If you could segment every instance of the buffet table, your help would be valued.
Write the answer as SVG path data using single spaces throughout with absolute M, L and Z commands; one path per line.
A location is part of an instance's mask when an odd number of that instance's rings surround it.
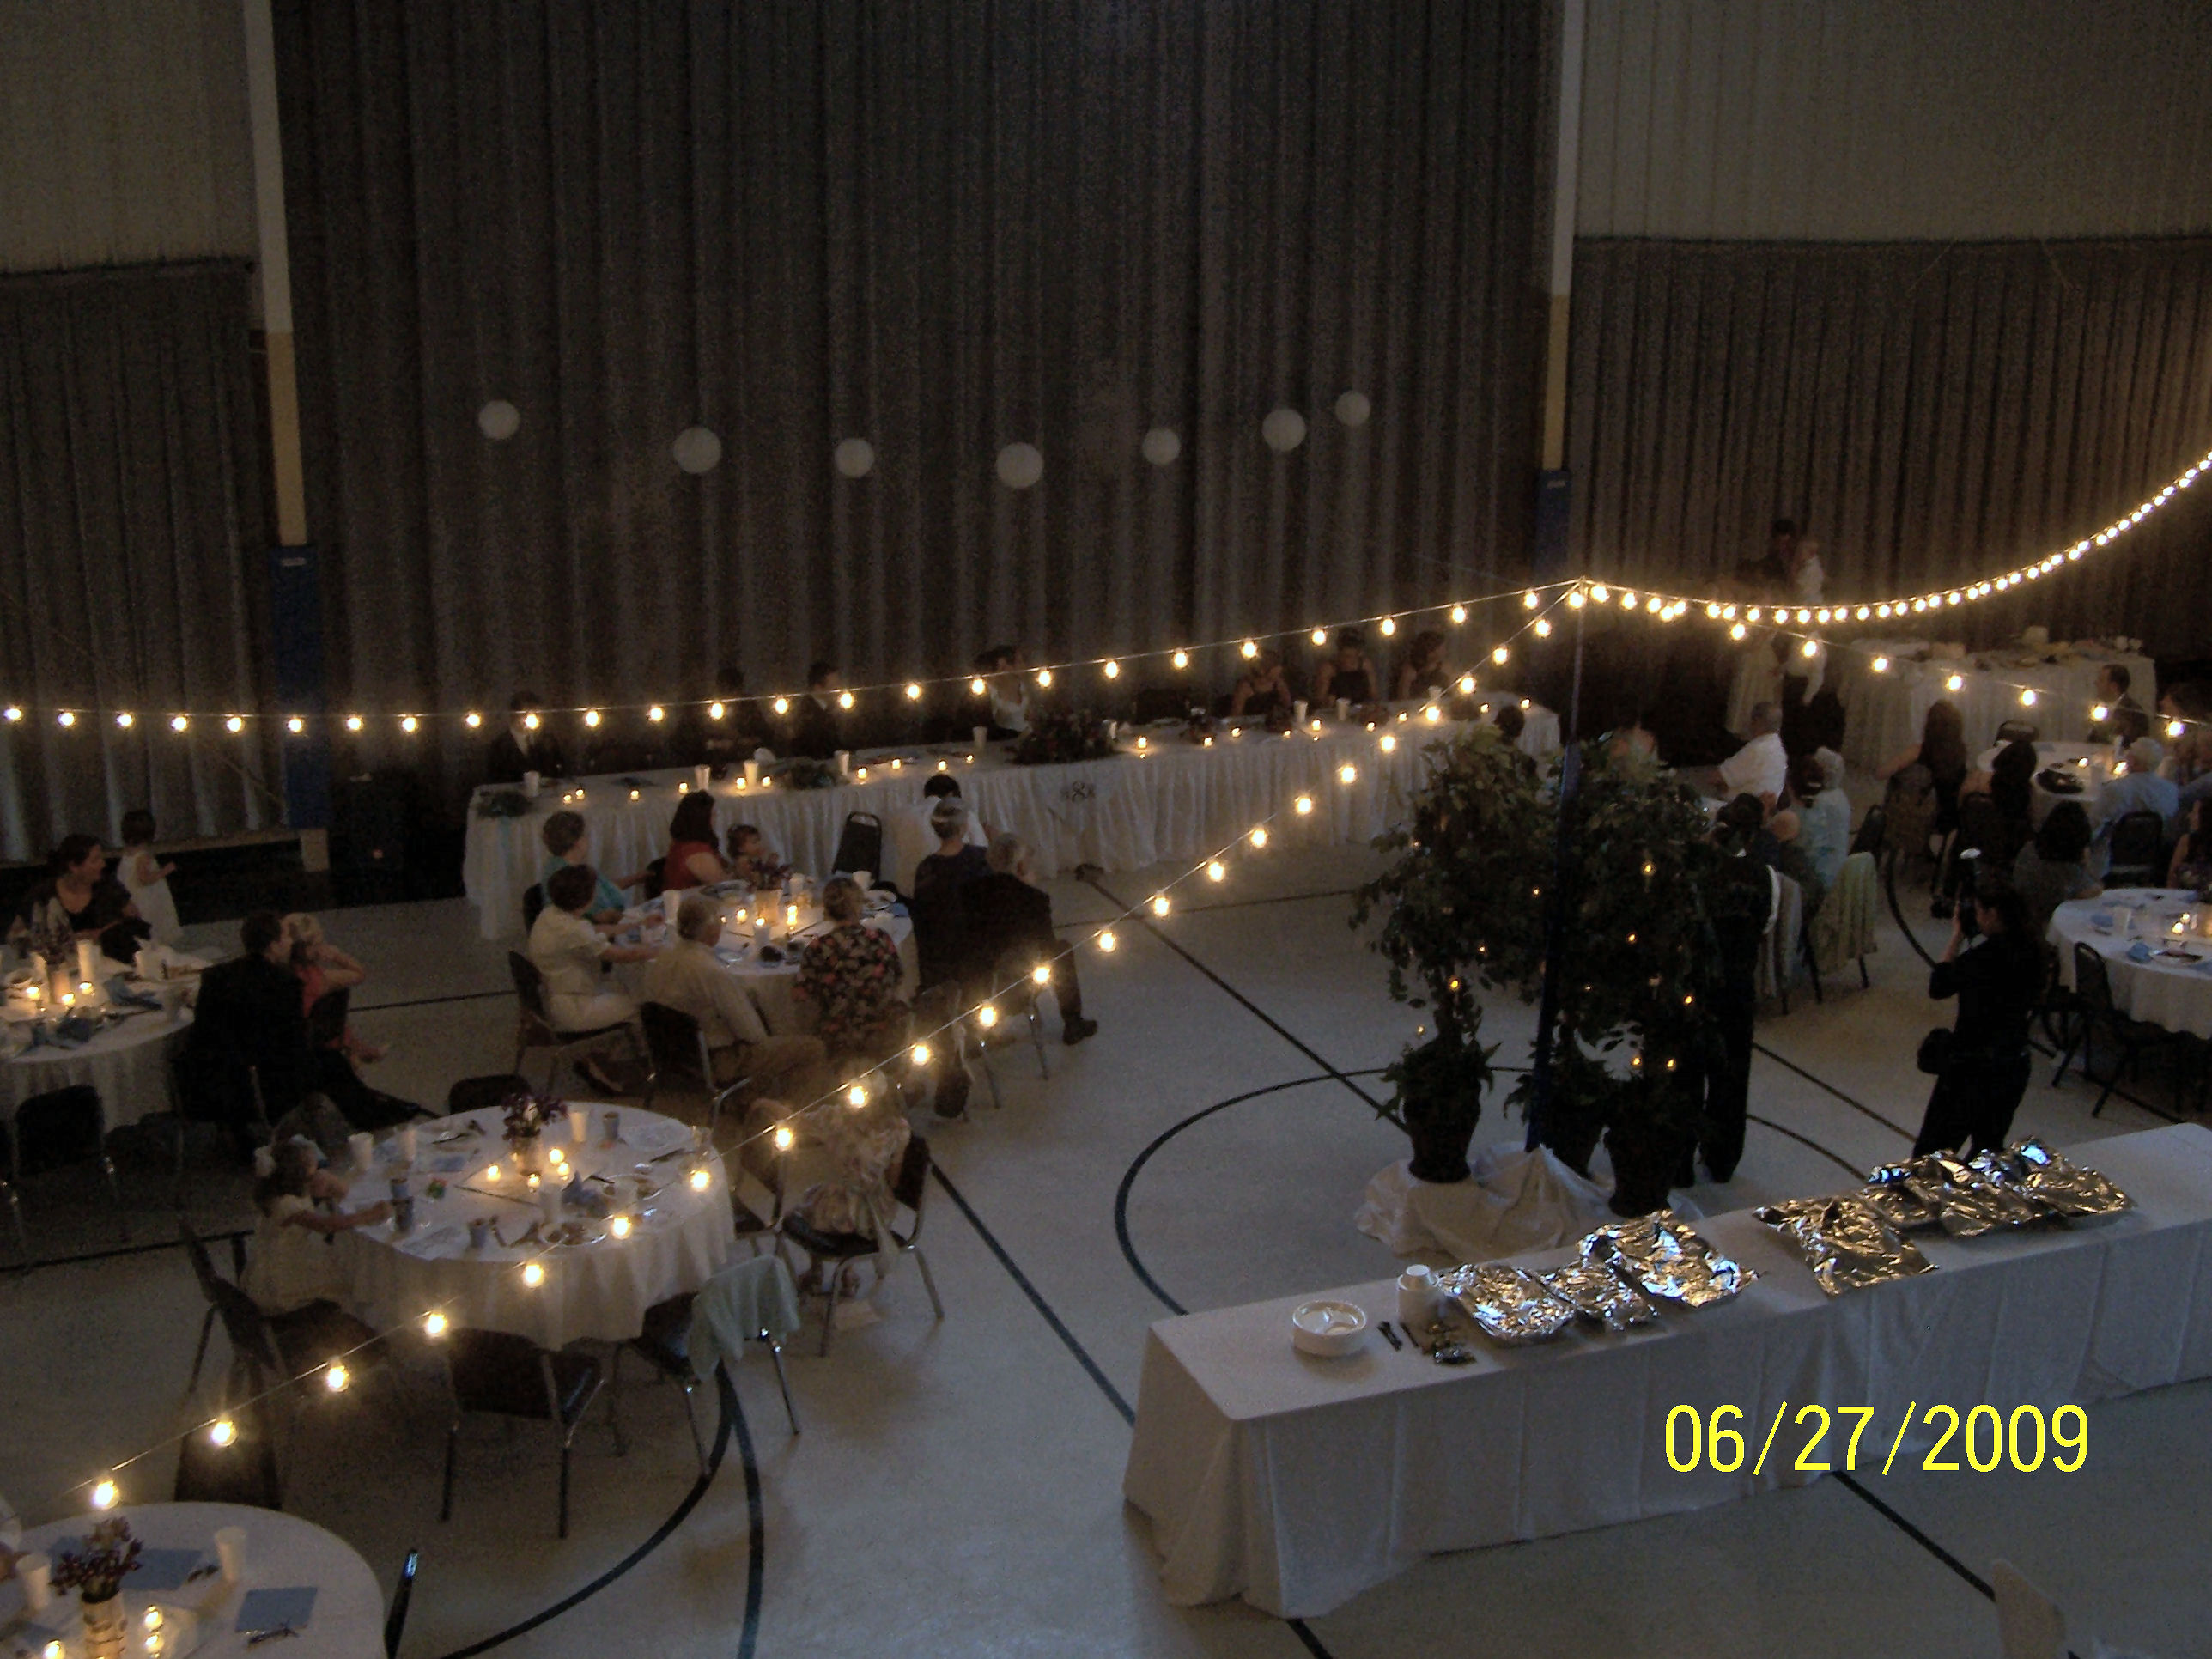
M 1150 1518 L 1168 1600 L 1182 1606 L 1238 1596 L 1277 1616 L 1317 1616 L 1433 1553 L 1509 1542 L 1697 1509 L 1816 1477 L 1792 1468 L 1809 1430 L 1785 1429 L 1759 1474 L 1752 1459 L 1782 1404 L 1873 1407 L 1856 1467 L 1875 1483 L 1909 1404 L 1997 1407 L 2077 1405 L 2212 1374 L 2212 1130 L 2185 1124 L 2066 1150 L 2073 1160 L 2103 1172 L 2135 1200 L 2132 1211 L 2101 1225 L 1963 1239 L 1915 1235 L 1936 1271 L 1829 1299 L 1782 1239 L 1743 1210 L 1694 1224 L 1717 1249 L 1761 1275 L 1735 1298 L 1618 1335 L 1574 1328 L 1550 1345 L 1504 1350 L 1480 1342 L 1475 1364 L 1454 1369 L 1384 1345 L 1372 1330 L 1351 1356 L 1314 1359 L 1292 1350 L 1288 1317 L 1304 1296 L 1164 1320 L 1148 1333 L 1125 1496 Z M 1684 1403 L 1703 1414 L 1735 1404 L 1750 1450 L 1735 1473 L 1677 1473 L 1668 1462 L 1668 1413 Z M 1325 1292 L 1395 1321 L 1395 1285 L 1388 1280 Z M 1916 1421 L 1898 1456 L 1918 1461 L 1939 1435 Z M 1850 1420 L 1838 1417 L 1826 1450 L 1840 1468 Z M 1539 1267 L 1568 1260 L 1571 1247 L 1512 1258 Z
M 2156 668 L 2149 658 L 2125 653 L 2067 654 L 2059 661 L 2045 661 L 2028 650 L 1992 652 L 1962 658 L 1914 660 L 1912 654 L 1929 649 L 1923 640 L 1858 640 L 1837 659 L 1851 668 L 1844 694 L 1847 716 L 1844 755 L 1853 767 L 1869 771 L 1918 742 L 1927 708 L 1940 699 L 1959 708 L 1970 750 L 1994 743 L 1997 726 L 2009 720 L 2035 725 L 2042 737 L 2058 742 L 2081 738 L 2087 731 L 2095 698 L 2098 672 L 2107 662 L 2125 665 L 2131 675 L 2131 693 L 2146 709 L 2155 705 Z M 2023 686 L 2036 690 L 2036 704 L 2024 707 L 2019 701 Z M 1878 655 L 1889 659 L 1886 672 L 1874 672 L 1870 661 Z M 1963 681 L 1960 690 L 1950 690 L 1946 682 L 1954 674 Z
M 738 777 L 712 782 L 718 836 L 740 822 L 756 825 L 787 862 L 805 872 L 828 872 L 848 814 L 860 811 L 884 818 L 918 805 L 927 778 L 942 769 L 958 776 L 963 800 L 987 823 L 1019 834 L 1031 847 L 1033 872 L 1042 880 L 1086 862 L 1113 872 L 1205 856 L 1275 814 L 1274 833 L 1284 844 L 1323 845 L 1368 841 L 1389 825 L 1398 798 L 1422 777 L 1421 746 L 1461 728 L 1404 710 L 1376 727 L 1328 721 L 1284 738 L 1253 726 L 1233 736 L 1225 723 L 1211 747 L 1188 742 L 1177 725 L 1125 734 L 1115 756 L 1068 764 L 1015 765 L 1000 744 L 978 752 L 963 746 L 917 745 L 855 754 L 854 782 L 828 788 L 752 787 Z M 478 809 L 495 790 L 481 791 L 469 818 L 464 875 L 485 939 L 520 933 L 522 896 L 549 860 L 540 834 L 546 816 L 571 810 L 586 818 L 593 862 L 605 872 L 636 871 L 666 850 L 668 819 L 694 777 L 689 769 L 547 783 L 519 816 L 484 817 Z M 1520 745 L 1529 753 L 1559 747 L 1558 717 L 1531 707 Z M 1290 801 L 1301 791 L 1314 794 L 1317 809 L 1306 818 L 1289 816 Z M 1358 769 L 1354 784 L 1340 785 L 1336 772 L 1347 761 Z M 1379 741 L 1387 732 L 1398 739 L 1388 752 Z

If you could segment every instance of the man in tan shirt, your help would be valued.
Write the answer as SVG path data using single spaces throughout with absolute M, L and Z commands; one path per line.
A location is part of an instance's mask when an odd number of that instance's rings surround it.
M 678 942 L 648 965 L 643 981 L 643 998 L 685 1012 L 700 1024 L 711 1052 L 717 1085 L 749 1076 L 755 1091 L 805 1104 L 827 1091 L 831 1084 L 823 1042 L 815 1036 L 769 1035 L 745 990 L 720 963 L 714 951 L 722 933 L 719 909 L 714 900 L 695 891 L 683 898 L 677 918 Z

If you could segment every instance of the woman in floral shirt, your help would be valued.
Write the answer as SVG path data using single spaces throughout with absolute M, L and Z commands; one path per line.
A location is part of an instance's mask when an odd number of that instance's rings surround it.
M 862 891 L 852 879 L 838 876 L 824 884 L 821 900 L 833 928 L 807 945 L 798 973 L 797 994 L 814 1005 L 818 1013 L 817 1032 L 833 1056 L 859 1053 L 872 1059 L 884 1059 L 904 1044 L 911 1011 L 899 994 L 903 972 L 896 947 L 886 933 L 862 925 Z

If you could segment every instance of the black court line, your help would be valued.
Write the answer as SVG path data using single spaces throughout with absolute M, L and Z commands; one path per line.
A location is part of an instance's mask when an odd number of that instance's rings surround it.
M 1175 952 L 1286 1042 L 1368 1104 L 1380 1112 L 1382 1104 L 1351 1080 L 1351 1076 L 1333 1064 L 1182 945 L 1165 934 L 1141 913 L 1133 917 L 1148 933 Z M 1128 907 L 1099 881 L 1093 879 L 1090 884 L 1117 906 Z
M 1761 1042 L 1754 1041 L 1753 1046 L 1755 1052 L 1780 1065 L 1835 1097 L 1877 1123 L 1911 1141 L 1917 1139 L 1917 1133 L 1891 1121 L 1853 1097 Z
M 353 1014 L 407 1009 L 471 1000 L 514 996 L 513 987 L 496 989 L 425 997 L 406 1000 L 357 1006 L 349 1010 Z
M 1810 1137 L 1759 1115 L 1747 1113 L 1747 1122 L 1759 1124 L 1801 1144 L 1815 1152 L 1845 1170 L 1855 1181 L 1863 1179 L 1864 1171 Z
M 183 1248 L 181 1239 L 173 1238 L 62 1256 L 33 1256 L 22 1264 L 25 1270 L 92 1262 Z M 252 1229 L 239 1229 L 229 1231 L 201 1235 L 204 1242 L 234 1241 L 252 1237 Z
M 1127 1426 L 1133 1426 L 1135 1410 L 1104 1373 L 1076 1336 L 1023 1271 L 938 1164 L 932 1162 L 930 1174 L 967 1220 L 979 1237 Z M 1309 1651 L 1321 1659 L 1332 1659 L 1328 1650 L 1302 1620 L 1292 1619 L 1284 1621 Z M 750 1650 L 741 1650 L 738 1659 L 750 1659 Z

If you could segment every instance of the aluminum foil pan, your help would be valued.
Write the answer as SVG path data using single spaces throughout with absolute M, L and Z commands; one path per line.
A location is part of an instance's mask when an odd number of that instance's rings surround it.
M 2038 1139 L 2028 1139 L 2002 1150 L 1978 1153 L 1970 1166 L 1996 1185 L 2012 1187 L 2036 1203 L 2069 1221 L 2106 1219 L 2133 1207 L 2131 1198 L 2097 1171 L 2071 1163 Z
M 1459 1267 L 1438 1276 L 1438 1287 L 1490 1340 L 1504 1346 L 1521 1346 L 1548 1340 L 1558 1336 L 1574 1318 L 1573 1310 L 1550 1296 L 1541 1278 L 1532 1271 L 1497 1263 Z
M 1821 1290 L 1830 1296 L 1928 1272 L 1933 1267 L 1915 1245 L 1888 1224 L 1874 1204 L 1858 1194 L 1796 1200 L 1757 1208 L 1756 1218 L 1781 1234 L 1805 1259 Z
M 1907 1190 L 1938 1212 L 1943 1231 L 1954 1237 L 1968 1237 L 2038 1224 L 2055 1218 L 2057 1211 L 2011 1183 L 1994 1181 L 1978 1169 L 1938 1153 L 1910 1161 L 1903 1182 Z
M 1911 1191 L 1905 1182 L 1920 1159 L 1908 1163 L 1883 1165 L 1871 1171 L 1859 1196 L 1865 1200 L 1890 1226 L 1902 1233 L 1936 1229 L 1941 1225 L 1940 1211 Z
M 1614 1332 L 1656 1321 L 1658 1311 L 1642 1292 L 1605 1266 L 1587 1261 L 1579 1261 L 1542 1272 L 1539 1276 L 1547 1291 L 1581 1316 Z
M 1667 1210 L 1634 1220 L 1612 1224 L 1596 1230 L 1580 1243 L 1584 1259 L 1608 1266 L 1646 1292 L 1694 1309 L 1730 1298 L 1758 1277 L 1755 1272 L 1717 1254 L 1707 1241 Z

